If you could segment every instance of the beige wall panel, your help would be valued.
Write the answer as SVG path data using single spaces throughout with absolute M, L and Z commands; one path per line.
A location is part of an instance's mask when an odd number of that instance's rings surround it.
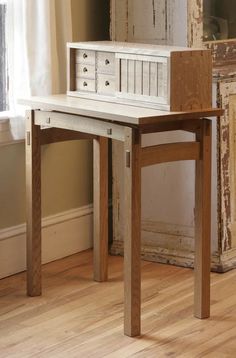
M 50 145 L 42 147 L 42 192 L 43 196 L 42 201 L 43 216 L 53 215 L 53 214 L 88 204 L 92 202 L 92 143 L 87 141 L 80 142 L 70 142 Z M 25 184 L 24 143 L 7 146 L 0 146 L 0 229 L 17 225 L 25 222 Z M 80 41 L 107 39 L 108 35 L 109 10 L 107 0 L 72 0 L 73 41 Z M 60 12 L 57 16 L 59 26 L 62 15 Z M 61 53 L 65 48 L 60 48 Z M 63 61 L 62 66 L 66 65 Z

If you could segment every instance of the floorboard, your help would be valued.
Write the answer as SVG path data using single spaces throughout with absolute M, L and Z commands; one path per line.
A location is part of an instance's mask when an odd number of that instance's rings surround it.
M 211 273 L 211 319 L 200 320 L 193 317 L 193 270 L 142 261 L 142 336 L 138 338 L 131 338 L 123 335 L 123 257 L 109 257 L 109 282 L 99 283 L 93 281 L 92 262 L 92 251 L 86 251 L 43 266 L 43 296 L 32 298 L 26 296 L 26 278 L 24 273 L 0 280 L 0 357 L 22 358 L 35 357 L 46 357 L 119 358 L 131 357 L 140 358 L 178 357 L 185 358 L 206 357 L 213 358 L 236 357 L 236 270 L 223 274 Z

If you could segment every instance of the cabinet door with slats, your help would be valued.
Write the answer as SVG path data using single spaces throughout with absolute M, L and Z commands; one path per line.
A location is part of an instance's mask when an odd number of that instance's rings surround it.
M 164 104 L 169 104 L 168 91 L 169 84 L 168 81 L 168 58 L 137 55 L 126 54 L 117 54 L 118 69 L 117 71 L 120 75 L 117 91 L 116 95 L 119 97 L 148 102 Z

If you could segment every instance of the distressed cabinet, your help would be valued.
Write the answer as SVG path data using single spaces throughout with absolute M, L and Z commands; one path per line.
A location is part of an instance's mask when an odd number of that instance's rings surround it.
M 168 46 L 148 45 L 139 45 L 135 44 L 104 41 L 105 42 L 68 43 L 68 95 L 92 98 L 121 103 L 126 103 L 138 106 L 176 111 L 206 108 L 211 108 L 212 104 L 211 83 L 212 62 L 211 51 Z
M 217 127 L 213 125 L 213 148 L 212 231 L 212 269 L 221 272 L 225 271 L 236 266 L 236 219 L 235 208 L 236 196 L 235 192 L 236 180 L 235 168 L 236 156 L 235 138 L 236 134 L 235 113 L 231 104 L 236 93 L 236 2 L 231 0 L 146 0 L 111 0 L 111 39 L 117 41 L 128 41 L 181 46 L 188 46 L 192 48 L 205 48 L 213 51 L 213 79 L 212 83 L 214 104 L 221 106 L 225 109 L 225 113 Z M 148 173 L 144 173 L 142 225 L 142 255 L 147 259 L 160 262 L 166 262 L 184 266 L 192 266 L 194 258 L 193 239 L 194 205 L 194 189 L 192 183 L 194 176 L 194 166 L 190 163 L 184 163 L 180 169 L 171 164 L 162 165 L 162 173 L 153 167 Z M 126 218 L 119 217 L 119 209 L 118 214 L 114 216 L 114 235 L 115 239 L 111 251 L 116 254 L 122 253 L 123 242 L 122 223 Z M 113 205 L 121 206 L 122 177 L 120 180 L 113 183 Z M 120 170 L 120 149 L 118 144 L 113 142 L 114 171 Z M 185 195 L 172 195 L 173 188 L 177 185 L 185 188 Z M 149 195 L 155 186 L 163 189 L 158 196 Z M 167 134 L 158 140 L 168 142 L 171 136 Z M 183 135 L 183 141 L 188 139 Z

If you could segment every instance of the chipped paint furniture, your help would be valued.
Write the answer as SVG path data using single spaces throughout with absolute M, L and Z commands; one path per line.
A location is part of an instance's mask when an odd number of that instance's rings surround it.
M 191 0 L 188 5 L 189 43 L 190 47 L 203 47 L 212 50 L 213 54 L 213 85 L 215 88 L 217 105 L 225 110 L 224 114 L 217 128 L 218 148 L 218 188 L 219 192 L 218 199 L 218 251 L 214 258 L 217 271 L 223 272 L 236 267 L 236 217 L 234 212 L 234 208 L 236 200 L 235 191 L 236 180 L 235 173 L 232 167 L 235 160 L 236 150 L 234 137 L 236 133 L 234 124 L 234 120 L 229 110 L 231 96 L 236 93 L 236 2 L 228 0 L 201 0 L 197 2 Z M 217 34 L 213 33 L 217 27 Z M 208 24 L 216 24 L 212 27 Z
M 236 155 L 234 120 L 229 112 L 229 106 L 232 95 L 236 94 L 236 2 L 231 0 L 150 0 L 146 1 L 138 0 L 111 0 L 111 39 L 117 41 L 143 42 L 164 45 L 175 45 L 188 46 L 192 48 L 205 48 L 213 51 L 213 105 L 225 110 L 222 120 L 217 124 L 217 128 L 213 127 L 213 165 L 214 172 L 213 183 L 213 197 L 218 198 L 213 202 L 212 223 L 212 270 L 219 272 L 224 272 L 236 266 L 236 217 L 234 210 L 236 199 L 235 191 L 236 177 L 233 169 Z M 164 262 L 191 267 L 194 260 L 194 249 L 192 241 L 191 219 L 183 223 L 179 221 L 177 226 L 170 223 L 157 223 L 152 217 L 152 222 L 144 221 L 143 226 L 145 233 L 154 233 L 143 247 L 143 254 L 146 259 L 155 261 Z M 115 241 L 112 249 L 113 253 L 122 253 L 122 231 L 116 223 L 115 229 L 119 235 L 120 239 Z M 113 147 L 114 159 L 119 160 L 121 150 L 115 141 Z M 115 197 L 119 199 L 120 192 L 119 183 L 115 183 L 113 191 Z M 187 207 L 189 212 L 193 207 Z
M 140 268 L 141 258 L 140 252 L 141 240 L 141 168 L 170 161 L 189 160 L 196 160 L 196 191 L 195 274 L 194 315 L 199 318 L 208 318 L 210 311 L 210 241 L 211 219 L 211 120 L 204 118 L 221 115 L 222 111 L 218 109 L 207 109 L 177 112 L 171 112 L 72 97 L 64 95 L 56 95 L 44 97 L 33 97 L 20 102 L 31 107 L 26 116 L 26 182 L 27 204 L 27 290 L 29 296 L 36 296 L 41 294 L 41 186 L 40 182 L 41 150 L 41 145 L 58 141 L 77 139 L 93 139 L 94 143 L 94 280 L 99 281 L 107 281 L 108 233 L 108 184 L 108 148 L 108 137 L 123 143 L 124 169 L 125 180 L 124 191 L 124 212 L 125 218 L 124 279 L 124 330 L 126 335 L 135 336 L 140 335 L 141 281 Z M 195 140 L 188 142 L 179 142 L 143 147 L 141 143 L 142 136 L 157 132 L 161 133 L 175 130 L 189 131 L 195 133 Z

